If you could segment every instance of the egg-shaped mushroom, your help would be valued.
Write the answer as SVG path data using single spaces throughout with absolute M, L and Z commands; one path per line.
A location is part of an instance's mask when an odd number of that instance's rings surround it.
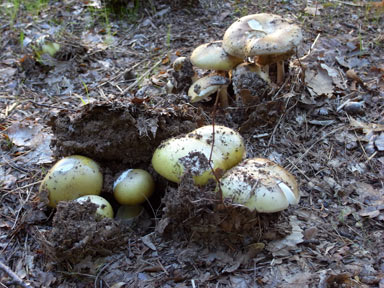
M 72 155 L 64 158 L 58 161 L 49 171 L 44 178 L 40 186 L 39 192 L 42 198 L 48 197 L 48 205 L 51 207 L 55 207 L 59 201 L 67 201 L 75 199 L 85 195 L 99 195 L 101 191 L 103 183 L 103 177 L 99 165 L 94 161 L 88 157 L 77 155 Z
M 269 213 L 281 211 L 285 209 L 290 205 L 298 204 L 300 197 L 298 185 L 294 176 L 282 167 L 267 159 L 261 158 L 248 159 L 226 172 L 220 180 L 220 187 L 224 198 L 228 198 L 235 204 L 247 207 L 250 211 L 256 211 L 262 213 Z
M 245 148 L 244 141 L 241 135 L 236 131 L 232 129 L 225 126 L 219 125 L 206 125 L 194 130 L 187 135 L 187 137 L 194 138 L 200 141 L 202 141 L 210 145 L 214 144 L 214 147 L 219 149 L 223 156 L 225 160 L 225 170 L 230 169 L 241 161 L 245 153 Z
M 150 197 L 153 192 L 155 188 L 155 184 L 153 179 L 151 175 L 147 171 L 140 169 L 128 169 L 119 176 L 114 183 L 113 192 L 115 198 L 120 204 L 125 205 L 136 205 L 144 202 Z
M 173 182 L 179 183 L 183 174 L 188 170 L 192 175 L 196 185 L 203 185 L 207 183 L 209 179 L 216 179 L 212 171 L 218 169 L 225 171 L 226 164 L 224 156 L 218 148 L 214 147 L 213 148 L 208 144 L 202 141 L 188 137 L 175 137 L 165 141 L 156 149 L 152 158 L 152 163 L 154 170 L 165 178 Z M 211 163 L 208 162 L 211 156 Z

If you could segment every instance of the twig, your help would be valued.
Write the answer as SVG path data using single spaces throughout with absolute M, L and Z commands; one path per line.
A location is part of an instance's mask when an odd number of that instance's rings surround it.
M 31 288 L 33 287 L 29 285 L 22 281 L 22 279 L 6 265 L 0 261 L 0 270 L 3 270 L 8 276 L 12 278 L 12 284 L 16 284 L 24 288 Z
M 331 0 L 331 2 L 334 2 L 350 6 L 357 7 L 364 7 L 365 5 L 365 4 L 360 2 L 358 3 L 349 2 L 336 0 Z
M 300 161 L 311 151 L 314 146 L 325 139 L 329 136 L 335 133 L 341 129 L 345 127 L 344 125 L 337 128 L 336 128 L 325 135 L 323 136 L 312 144 L 309 148 L 294 161 L 290 164 L 295 165 Z
M 300 58 L 297 58 L 300 60 L 298 61 L 303 60 L 309 56 L 314 48 L 321 34 L 319 33 L 316 37 L 314 41 L 308 51 L 306 55 L 305 55 Z
M 216 112 L 219 99 L 219 92 L 218 92 L 216 97 L 215 102 L 213 109 L 212 116 L 212 141 L 210 154 L 209 158 L 208 163 L 215 178 L 218 184 L 218 192 L 220 195 L 220 202 L 223 202 L 223 199 L 221 187 L 219 179 L 216 174 L 211 163 L 212 156 L 214 147 L 215 139 L 215 124 Z
M 129 91 L 130 90 L 143 80 L 146 76 L 150 73 L 158 66 L 162 63 L 162 59 L 161 59 L 157 62 L 149 69 L 138 78 L 135 82 L 130 85 L 120 93 L 122 95 Z

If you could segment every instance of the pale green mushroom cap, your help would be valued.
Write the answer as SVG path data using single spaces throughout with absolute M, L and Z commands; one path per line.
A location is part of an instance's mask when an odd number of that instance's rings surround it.
M 182 176 L 187 172 L 191 174 L 196 185 L 205 185 L 209 179 L 216 179 L 211 168 L 212 166 L 213 170 L 219 169 L 225 172 L 225 158 L 219 149 L 215 147 L 212 148 L 209 144 L 193 138 L 187 137 L 175 137 L 167 140 L 161 143 L 159 147 L 155 151 L 152 158 L 152 165 L 156 172 L 165 178 L 173 182 L 180 183 Z M 209 161 L 212 150 L 211 165 L 209 165 Z
M 293 175 L 277 164 L 267 159 L 259 158 L 245 160 L 241 163 L 230 170 L 228 170 L 220 180 L 221 187 L 224 198 L 231 199 L 233 204 L 247 207 L 251 211 L 256 211 L 262 213 L 270 213 L 282 211 L 290 205 L 294 205 L 298 204 L 300 198 L 298 186 L 297 182 Z
M 203 44 L 197 47 L 192 53 L 190 59 L 192 64 L 196 67 L 209 70 L 224 71 L 228 71 L 232 69 L 239 64 L 243 62 L 243 59 L 230 55 L 223 49 L 222 45 L 222 41 L 214 41 L 214 42 Z
M 68 201 L 73 200 L 85 195 L 100 195 L 103 183 L 103 177 L 99 165 L 94 161 L 88 157 L 77 155 L 72 155 L 64 158 L 57 162 L 47 173 L 40 186 L 39 192 L 43 198 L 48 197 L 49 201 L 48 205 L 55 208 L 59 201 Z
M 213 132 L 213 125 L 206 125 L 192 131 L 187 136 L 204 142 L 210 145 L 214 145 L 214 147 L 220 150 L 225 160 L 225 166 L 226 170 L 231 168 L 237 164 L 242 160 L 245 153 L 245 147 L 243 137 L 236 131 L 232 129 L 225 126 L 219 125 L 214 125 L 214 135 Z
M 155 183 L 151 175 L 146 171 L 142 169 L 128 169 L 121 173 L 114 183 L 113 192 L 115 198 L 120 204 L 127 205 L 136 205 L 145 202 L 151 196 L 155 189 Z

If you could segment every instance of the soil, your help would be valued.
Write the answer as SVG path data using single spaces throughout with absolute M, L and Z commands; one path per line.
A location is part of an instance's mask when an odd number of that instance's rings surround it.
M 162 1 L 136 9 L 132 1 L 117 1 L 129 8 L 124 15 L 105 14 L 95 1 L 84 3 L 51 3 L 35 13 L 22 4 L 14 18 L 6 11 L 0 21 L 1 36 L 0 79 L 1 176 L 0 213 L 0 284 L 5 287 L 208 287 L 384 287 L 384 121 L 383 3 L 334 1 L 318 3 L 251 1 Z M 299 204 L 279 213 L 264 214 L 250 211 L 222 198 L 213 180 L 201 188 L 193 184 L 193 165 L 178 184 L 164 180 L 151 166 L 152 153 L 164 140 L 188 133 L 201 126 L 214 123 L 238 130 L 246 141 L 246 158 L 265 157 L 288 169 L 300 183 L 301 200 Z M 216 106 L 215 99 L 191 104 L 186 94 L 194 76 L 201 77 L 212 73 L 193 67 L 188 60 L 180 71 L 174 71 L 172 64 L 177 57 L 188 56 L 199 44 L 221 39 L 226 28 L 239 17 L 261 11 L 283 15 L 303 27 L 304 42 L 285 64 L 287 73 L 281 85 L 274 84 L 276 69 L 271 65 L 271 85 L 253 74 L 236 77 L 228 88 L 229 107 Z M 119 206 L 112 196 L 113 181 L 127 168 L 143 168 L 153 176 L 156 186 L 155 194 L 144 205 L 144 213 L 132 220 L 108 219 L 95 216 L 96 206 L 90 203 L 62 202 L 54 210 L 42 202 L 38 193 L 40 181 L 57 159 L 74 154 L 88 156 L 100 164 L 104 177 L 102 196 L 109 200 L 116 212 Z M 52 56 L 41 45 L 41 41 L 59 43 L 60 50 Z

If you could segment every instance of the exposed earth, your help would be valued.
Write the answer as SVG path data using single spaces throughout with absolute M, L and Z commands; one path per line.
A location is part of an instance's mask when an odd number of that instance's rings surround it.
M 38 1 L 2 2 L 0 12 L 0 108 L 1 147 L 0 185 L 0 287 L 359 287 L 384 287 L 384 53 L 384 2 L 314 1 L 181 1 L 150 1 L 146 4 L 130 1 L 112 1 L 114 9 L 99 5 L 98 1 Z M 299 204 L 282 212 L 267 214 L 252 212 L 222 199 L 213 180 L 203 187 L 194 186 L 190 172 L 184 175 L 180 184 L 170 182 L 158 175 L 151 165 L 152 154 L 163 140 L 184 134 L 207 124 L 224 125 L 239 131 L 245 140 L 246 158 L 263 157 L 274 161 L 291 172 L 299 181 L 301 197 Z M 179 56 L 189 57 L 194 48 L 204 43 L 222 39 L 225 31 L 234 21 L 245 15 L 266 12 L 283 16 L 302 27 L 304 40 L 285 65 L 286 74 L 282 84 L 276 84 L 276 66 L 270 66 L 271 85 L 250 74 L 245 77 L 235 76 L 228 88 L 229 107 L 218 106 L 215 99 L 190 104 L 187 92 L 195 72 L 190 65 L 176 72 L 171 63 Z M 97 207 L 62 201 L 55 210 L 47 206 L 39 193 L 39 186 L 44 176 L 57 160 L 73 154 L 88 156 L 100 164 L 104 177 L 102 196 L 109 200 L 116 212 L 119 205 L 112 196 L 113 181 L 127 168 L 143 168 L 153 176 L 156 186 L 155 193 L 144 206 L 144 212 L 133 221 L 96 218 L 92 213 Z M 199 77 L 208 75 L 209 71 L 193 68 Z

